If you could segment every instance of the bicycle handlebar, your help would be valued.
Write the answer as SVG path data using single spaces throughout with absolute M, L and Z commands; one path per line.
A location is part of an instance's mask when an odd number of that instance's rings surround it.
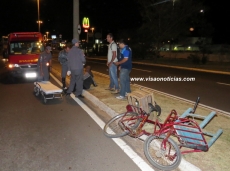
M 161 107 L 160 106 L 156 104 L 156 101 L 155 103 L 155 107 L 152 103 L 148 103 L 150 113 L 149 111 L 150 114 L 152 112 L 155 111 L 157 112 L 157 116 L 160 116 L 161 112 Z
M 198 104 L 200 101 L 200 97 L 198 97 L 195 104 L 193 110 L 189 113 L 193 113 L 194 114 L 198 105 Z

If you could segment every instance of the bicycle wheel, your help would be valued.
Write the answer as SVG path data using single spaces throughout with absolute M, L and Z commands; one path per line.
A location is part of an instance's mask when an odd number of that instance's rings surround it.
M 109 137 L 110 138 L 115 138 L 124 136 L 128 134 L 129 134 L 129 130 L 124 127 L 126 127 L 132 129 L 136 129 L 139 124 L 141 119 L 139 118 L 137 113 L 131 112 L 128 113 L 120 114 L 114 117 L 105 124 L 103 131 L 105 136 Z
M 164 141 L 165 139 L 165 135 L 161 135 L 160 137 L 157 137 L 153 135 L 151 135 L 145 140 L 144 145 L 144 152 L 146 157 L 151 164 L 157 168 L 161 170 L 171 170 L 176 169 L 179 165 L 181 161 L 181 153 L 179 148 L 177 144 L 170 138 L 167 139 L 169 140 Z

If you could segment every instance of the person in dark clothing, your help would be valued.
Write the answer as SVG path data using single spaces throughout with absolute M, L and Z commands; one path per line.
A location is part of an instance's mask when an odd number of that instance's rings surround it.
M 68 62 L 67 57 L 68 53 L 72 46 L 71 47 L 71 43 L 67 43 L 65 47 L 62 51 L 59 52 L 58 59 L 60 63 L 62 68 L 60 69 L 62 69 L 61 74 L 62 80 L 62 84 L 63 86 L 62 87 L 65 92 L 67 90 L 66 83 L 66 77 L 68 69 Z
M 121 50 L 121 55 L 118 62 L 115 63 L 115 65 L 119 66 L 120 74 L 120 84 L 121 88 L 120 92 L 120 96 L 115 97 L 118 99 L 125 99 L 125 95 L 126 97 L 128 92 L 129 93 L 131 92 L 130 85 L 130 73 L 132 69 L 132 52 L 131 48 L 127 45 L 124 39 L 121 39 L 119 42 L 119 46 Z
M 44 52 L 41 53 L 38 59 L 37 65 L 38 67 L 38 81 L 49 81 L 49 67 L 51 67 L 51 57 L 52 59 L 51 51 L 51 47 L 49 46 L 47 46 Z
M 83 52 L 79 47 L 79 40 L 75 38 L 72 41 L 73 45 L 74 45 L 69 51 L 67 56 L 68 62 L 68 70 L 67 75 L 71 75 L 70 81 L 70 85 L 66 95 L 70 95 L 71 93 L 74 89 L 74 87 L 76 87 L 75 96 L 76 97 L 84 98 L 84 96 L 82 96 L 83 84 L 83 63 L 84 65 L 86 61 L 85 56 Z
M 94 76 L 91 70 L 91 67 L 90 66 L 86 66 L 84 76 L 83 75 L 84 79 L 83 84 L 83 89 L 89 89 L 92 83 L 93 84 L 95 88 L 97 85 L 95 81 L 94 80 Z

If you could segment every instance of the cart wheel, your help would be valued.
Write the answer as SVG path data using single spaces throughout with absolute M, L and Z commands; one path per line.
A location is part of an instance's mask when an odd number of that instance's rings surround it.
M 43 103 L 46 104 L 47 102 L 47 100 L 45 96 L 43 94 Z
M 37 89 L 35 85 L 34 87 L 34 93 L 38 92 L 37 91 Z
M 34 88 L 35 96 L 39 96 L 40 90 L 36 87 Z M 35 91 L 35 89 L 36 89 L 36 90 Z

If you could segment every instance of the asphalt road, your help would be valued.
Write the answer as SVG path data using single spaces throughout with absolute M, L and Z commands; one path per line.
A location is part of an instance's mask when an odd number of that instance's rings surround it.
M 65 171 L 69 170 L 78 171 L 103 171 L 140 170 L 128 156 L 115 144 L 113 140 L 104 136 L 102 130 L 88 114 L 71 98 L 48 100 L 46 105 L 42 104 L 41 97 L 36 97 L 33 93 L 33 81 L 28 82 L 22 81 L 9 84 L 5 78 L 3 72 L 0 75 L 0 92 L 1 96 L 0 111 L 0 171 Z M 56 84 L 52 78 L 50 81 Z
M 133 68 L 131 73 L 131 77 L 137 77 L 135 78 L 141 77 L 146 78 L 153 77 L 151 78 L 163 77 L 165 78 L 170 77 L 185 78 L 183 77 L 190 78 L 195 78 L 195 81 L 135 81 L 131 82 L 148 87 L 160 91 L 173 95 L 193 101 L 195 101 L 199 95 L 201 98 L 201 103 L 205 105 L 219 109 L 230 113 L 230 99 L 229 101 L 230 95 L 230 75 L 224 75 L 220 74 L 208 73 L 196 71 L 183 70 L 179 69 L 162 67 L 136 64 L 133 64 Z M 108 74 L 108 69 L 106 65 L 105 66 L 106 61 L 99 60 L 90 58 L 91 59 L 87 59 L 87 65 L 92 66 L 92 69 L 96 71 L 101 73 Z

